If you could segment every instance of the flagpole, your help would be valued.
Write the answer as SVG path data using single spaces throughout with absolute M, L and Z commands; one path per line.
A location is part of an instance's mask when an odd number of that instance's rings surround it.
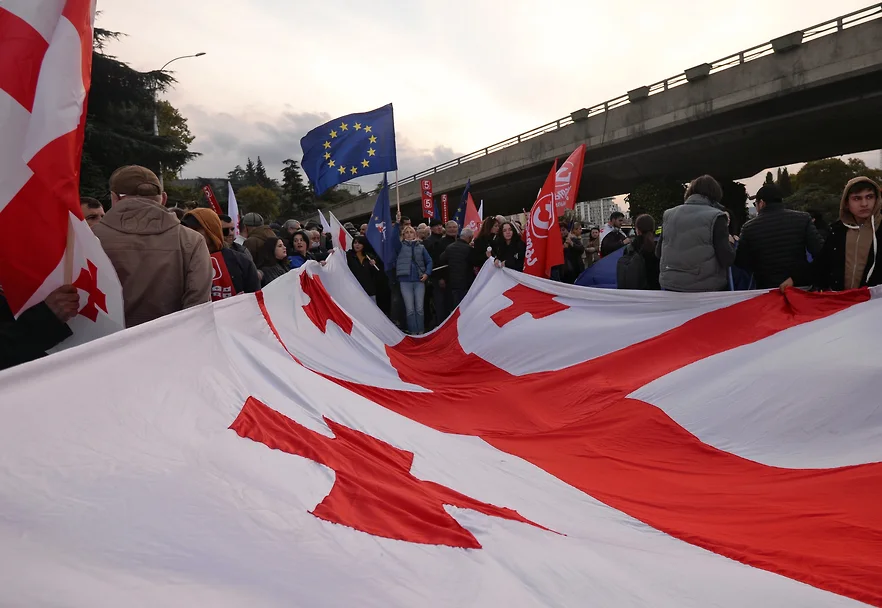
M 398 182 L 398 171 L 397 167 L 395 171 L 396 191 L 397 214 L 400 215 L 401 212 L 400 207 L 400 186 Z

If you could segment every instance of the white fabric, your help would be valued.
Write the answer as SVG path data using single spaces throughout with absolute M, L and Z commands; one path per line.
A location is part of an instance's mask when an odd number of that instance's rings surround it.
M 321 210 L 318 210 L 319 217 L 321 224 L 323 233 L 331 234 L 331 230 L 330 226 L 328 222 L 323 215 Z
M 716 555 L 662 533 L 586 495 L 525 461 L 502 453 L 477 438 L 440 433 L 368 401 L 295 362 L 267 325 L 254 295 L 248 294 L 181 312 L 0 374 L 0 515 L 0 606 L 299 606 L 320 607 L 507 606 L 724 607 L 763 606 L 835 608 L 861 605 L 855 601 Z M 563 535 L 453 507 L 447 510 L 481 542 L 480 551 L 390 541 L 318 519 L 309 514 L 334 484 L 334 472 L 308 459 L 292 456 L 241 438 L 228 428 L 250 394 L 311 430 L 330 436 L 323 416 L 416 454 L 412 473 L 489 503 L 507 506 Z M 879 354 L 871 339 L 856 339 L 858 324 L 876 336 L 880 304 L 873 300 L 820 323 L 720 355 L 736 357 L 734 376 L 752 374 L 740 383 L 739 400 L 755 399 L 789 370 L 821 361 L 809 348 L 827 348 L 841 333 L 851 342 L 823 362 L 825 373 L 804 375 L 796 399 L 810 399 L 830 377 L 851 385 L 849 419 L 838 424 L 836 446 L 824 426 L 830 418 L 819 405 L 792 412 L 792 422 L 755 418 L 758 424 L 770 423 L 757 444 L 714 401 L 682 400 L 676 412 L 664 402 L 669 391 L 690 392 L 714 360 L 702 361 L 641 390 L 702 439 L 752 451 L 757 458 L 781 461 L 804 441 L 819 449 L 818 461 L 878 459 L 877 447 L 847 448 L 848 441 L 880 445 L 877 385 L 865 379 Z M 487 265 L 463 304 L 459 329 L 466 352 L 476 352 L 516 374 L 559 367 L 561 347 L 572 364 L 658 334 L 704 312 L 754 296 L 742 294 L 626 294 L 552 284 Z M 273 282 L 265 292 L 265 305 L 286 347 L 308 367 L 355 381 L 415 391 L 398 379 L 383 348 L 404 338 L 367 299 L 337 251 L 324 266 L 311 262 Z M 502 292 L 518 283 L 542 286 L 573 308 L 537 321 L 526 315 L 500 329 L 487 318 L 503 307 Z M 302 273 L 318 277 L 340 308 L 354 320 L 351 336 L 331 322 L 322 334 L 303 313 Z M 867 364 L 867 375 L 848 374 L 857 361 Z M 812 340 L 812 329 L 827 336 Z
M 232 186 L 230 182 L 228 182 L 228 214 L 232 221 L 234 227 L 233 228 L 235 237 L 234 240 L 240 236 L 239 223 L 239 210 L 237 200 Z
M 334 216 L 333 212 L 328 210 L 330 224 L 329 229 L 332 239 L 333 247 L 339 249 L 344 253 L 348 251 L 352 248 L 353 238 L 345 229 L 340 221 Z

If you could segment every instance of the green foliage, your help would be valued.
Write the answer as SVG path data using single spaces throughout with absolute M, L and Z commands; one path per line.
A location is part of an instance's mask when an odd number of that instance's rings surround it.
M 165 186 L 165 190 L 168 196 L 168 207 L 172 207 L 177 206 L 182 208 L 187 207 L 196 207 L 200 201 L 204 198 L 203 193 L 195 188 L 183 185 L 174 184 L 166 181 Z
M 160 100 L 157 105 L 157 119 L 159 136 L 169 139 L 169 148 L 179 154 L 182 159 L 188 155 L 189 146 L 195 138 L 190 131 L 186 119 L 168 101 Z M 174 180 L 189 158 L 186 160 L 173 164 L 163 163 L 163 172 L 164 180 Z M 193 153 L 190 158 L 197 154 Z
M 871 169 L 861 159 L 851 158 L 846 162 L 834 157 L 806 163 L 790 181 L 795 183 L 791 188 L 792 194 L 784 194 L 787 206 L 796 210 L 821 212 L 829 220 L 838 219 L 841 196 L 846 183 L 855 177 L 866 176 L 878 182 L 882 176 L 882 170 Z
M 187 149 L 193 137 L 186 128 L 186 121 L 170 105 L 166 110 L 166 135 L 153 136 L 154 94 L 162 91 L 175 82 L 169 74 L 160 72 L 139 72 L 113 57 L 104 53 L 104 45 L 108 39 L 118 38 L 121 34 L 96 28 L 93 41 L 92 82 L 88 100 L 88 109 L 81 169 L 81 194 L 109 201 L 107 185 L 110 174 L 121 165 L 140 164 L 158 172 L 161 164 L 175 173 L 196 155 Z
M 764 184 L 770 184 L 774 183 L 774 180 L 773 175 L 770 171 L 766 173 Z M 779 179 L 780 177 L 780 170 L 779 168 L 778 173 Z
M 669 209 L 683 203 L 685 192 L 685 186 L 679 181 L 668 179 L 661 179 L 641 184 L 634 188 L 624 201 L 629 205 L 631 218 L 635 218 L 642 214 L 650 214 L 660 225 L 665 210 Z
M 280 215 L 282 219 L 291 219 L 303 217 L 313 214 L 317 208 L 311 192 L 304 183 L 299 167 L 298 162 L 289 158 L 283 161 L 281 190 L 282 190 Z
M 239 165 L 237 165 L 233 170 L 229 172 L 227 177 L 235 191 L 237 191 L 249 184 L 246 183 L 247 177 L 245 170 Z
M 787 198 L 793 194 L 793 188 L 791 179 L 787 167 L 778 170 L 778 177 L 776 181 L 776 185 L 781 193 L 782 197 Z
M 278 195 L 274 190 L 257 185 L 253 186 L 247 186 L 236 192 L 236 197 L 239 204 L 241 214 L 252 212 L 260 213 L 264 218 L 274 218 L 278 216 L 279 212 L 280 199 Z

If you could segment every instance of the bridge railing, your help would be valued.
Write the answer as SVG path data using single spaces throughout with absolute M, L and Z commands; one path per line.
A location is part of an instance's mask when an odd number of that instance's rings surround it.
M 575 122 L 572 114 L 486 147 L 404 178 L 390 184 L 390 189 L 432 176 L 440 172 L 518 144 L 538 136 L 558 130 Z M 801 36 L 800 42 L 805 42 L 838 32 L 882 17 L 882 2 L 867 7 L 794 33 Z M 736 53 L 710 63 L 709 74 L 717 73 L 774 53 L 773 41 L 770 41 Z M 583 118 L 589 118 L 627 104 L 632 103 L 629 93 L 579 111 Z M 651 96 L 688 83 L 685 71 L 648 86 L 648 95 Z M 337 204 L 334 208 L 377 193 L 377 189 Z

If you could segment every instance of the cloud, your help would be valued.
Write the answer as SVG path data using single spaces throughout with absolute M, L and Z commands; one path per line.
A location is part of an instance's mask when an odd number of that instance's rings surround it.
M 328 113 L 284 111 L 277 118 L 255 112 L 236 115 L 226 112 L 214 113 L 201 106 L 188 105 L 180 108 L 196 138 L 190 148 L 203 154 L 185 167 L 183 173 L 185 177 L 223 177 L 237 165 L 244 165 L 249 157 L 255 161 L 260 156 L 271 177 L 278 177 L 285 159 L 292 158 L 299 161 L 302 156 L 300 140 L 308 131 L 332 118 Z M 397 132 L 396 136 L 400 176 L 405 177 L 463 155 L 449 146 L 421 147 Z M 373 189 L 380 177 L 371 176 L 356 180 L 365 190 Z

